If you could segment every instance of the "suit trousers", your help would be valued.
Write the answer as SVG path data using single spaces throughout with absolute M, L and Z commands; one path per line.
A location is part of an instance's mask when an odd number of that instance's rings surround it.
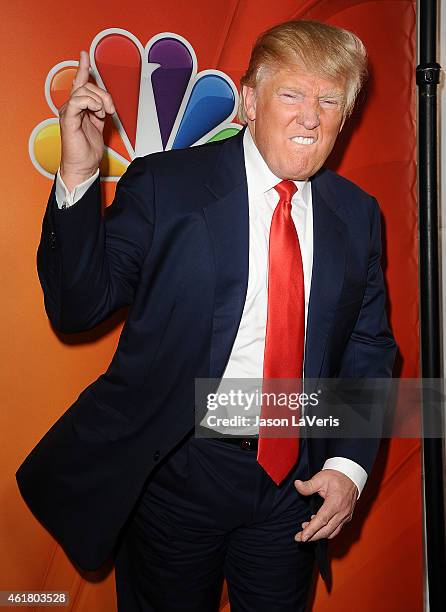
M 280 486 L 276 485 L 257 462 L 255 450 L 247 450 L 219 439 L 205 439 L 192 436 L 175 449 L 153 472 L 122 534 L 115 562 L 116 587 L 119 612 L 212 612 L 218 610 L 223 579 L 227 580 L 231 612 L 293 612 L 305 610 L 315 567 L 314 543 L 296 543 L 294 536 L 311 514 L 309 501 L 296 491 L 293 482 L 296 478 L 305 479 L 306 443 L 301 440 L 301 453 L 296 465 Z

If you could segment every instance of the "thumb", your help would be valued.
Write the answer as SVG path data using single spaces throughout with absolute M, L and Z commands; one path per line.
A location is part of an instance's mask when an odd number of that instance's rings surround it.
M 319 488 L 316 481 L 314 477 L 306 481 L 298 480 L 293 481 L 298 492 L 303 495 L 311 495 L 317 492 Z

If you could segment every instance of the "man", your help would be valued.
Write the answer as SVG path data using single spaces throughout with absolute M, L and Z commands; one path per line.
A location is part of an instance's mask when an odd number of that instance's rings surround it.
M 348 31 L 315 22 L 298 21 L 281 24 L 262 35 L 254 47 L 247 73 L 242 80 L 241 109 L 248 128 L 227 141 L 135 159 L 119 183 L 114 203 L 101 214 L 98 168 L 103 152 L 102 132 L 106 116 L 115 110 L 109 94 L 88 82 L 88 56 L 83 51 L 70 100 L 61 108 L 62 160 L 45 215 L 38 255 L 38 268 L 48 314 L 55 328 L 71 333 L 90 328 L 126 303 L 131 307 L 109 370 L 92 383 L 35 447 L 17 473 L 20 490 L 31 508 L 82 568 L 97 568 L 114 552 L 119 610 L 167 610 L 217 610 L 222 577 L 226 577 L 232 610 L 287 611 L 305 609 L 315 556 L 326 578 L 326 544 L 350 518 L 374 461 L 379 441 L 368 439 L 265 439 L 203 439 L 194 436 L 194 381 L 198 378 L 280 378 L 390 377 L 396 347 L 385 317 L 385 293 L 380 261 L 380 223 L 377 202 L 357 187 L 323 167 L 359 91 L 367 64 L 363 44 Z

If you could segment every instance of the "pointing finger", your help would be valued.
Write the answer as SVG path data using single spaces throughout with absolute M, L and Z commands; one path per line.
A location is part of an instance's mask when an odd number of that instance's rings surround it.
M 89 76 L 89 71 L 90 65 L 89 56 L 86 51 L 82 50 L 80 53 L 80 58 L 78 68 L 74 80 L 73 79 L 72 91 L 84 85 L 88 82 Z

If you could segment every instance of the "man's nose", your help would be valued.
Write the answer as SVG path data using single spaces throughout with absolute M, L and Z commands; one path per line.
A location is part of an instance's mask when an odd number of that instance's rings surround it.
M 320 124 L 318 103 L 313 103 L 307 102 L 302 105 L 297 121 L 306 129 L 309 130 L 315 129 Z

